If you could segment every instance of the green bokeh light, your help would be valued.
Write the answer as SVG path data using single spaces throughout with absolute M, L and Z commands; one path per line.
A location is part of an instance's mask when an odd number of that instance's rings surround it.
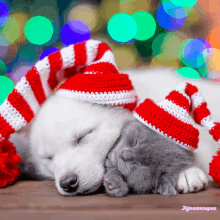
M 3 75 L 7 74 L 7 69 L 5 64 L 1 59 L 0 62 L 0 76 Z
M 17 21 L 14 19 L 10 17 L 9 17 L 7 21 L 2 28 L 1 33 L 7 41 L 8 45 L 10 45 L 14 43 L 17 39 L 18 38 L 20 33 L 20 29 Z
M 48 42 L 52 38 L 53 32 L 54 31 L 53 26 L 50 20 L 47 18 L 43 16 L 35 16 L 28 20 L 28 21 L 25 26 L 24 31 L 26 38 L 32 43 L 38 45 L 42 45 Z
M 199 0 L 170 0 L 174 5 L 184 7 L 190 7 L 194 6 L 197 2 Z
M 127 2 L 132 0 L 120 0 L 118 1 L 122 3 Z
M 137 33 L 137 24 L 134 18 L 130 15 L 126 13 L 118 13 L 114 15 L 109 19 L 107 27 L 108 32 L 112 39 L 116 41 L 121 43 L 125 43 L 130 41 L 134 39 Z
M 171 33 L 164 33 L 160 34 L 153 40 L 152 47 L 153 54 L 159 59 L 162 60 L 173 60 L 177 58 L 178 58 L 178 49 L 181 44 L 181 42 L 179 38 L 175 35 Z
M 196 79 L 200 79 L 201 78 L 199 73 L 194 69 L 190 67 L 181 67 L 183 68 L 179 68 L 176 72 L 180 78 Z
M 185 13 L 187 17 L 191 12 L 193 8 L 194 4 L 198 3 L 197 2 L 197 0 L 185 0 L 187 1 L 181 0 L 161 0 L 162 5 L 163 4 L 167 2 L 170 2 L 174 4 L 174 6 L 177 6 L 177 8 L 180 7 L 184 7 Z
M 135 39 L 142 41 L 146 40 L 154 36 L 156 29 L 156 22 L 153 16 L 149 13 L 145 11 L 139 11 L 133 14 L 132 15 L 132 16 L 135 20 L 137 24 L 138 28 L 137 35 L 136 34 Z
M 209 77 L 208 71 L 206 66 L 205 68 L 202 68 L 198 69 L 199 73 L 203 76 L 205 77 Z
M 0 76 L 0 103 L 1 105 L 4 101 L 12 91 L 14 87 L 14 84 L 12 80 L 5 76 Z
M 187 43 L 191 40 L 193 39 L 191 38 L 186 40 L 179 46 L 178 50 L 178 54 L 179 58 L 184 65 L 188 67 L 190 67 L 190 66 L 186 60 L 185 61 L 184 54 L 184 48 Z

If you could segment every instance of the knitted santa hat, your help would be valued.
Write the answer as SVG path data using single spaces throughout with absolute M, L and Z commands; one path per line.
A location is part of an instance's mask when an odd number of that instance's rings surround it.
M 199 137 L 199 131 L 191 123 L 189 119 L 189 113 L 192 112 L 195 122 L 205 127 L 213 137 L 216 142 L 217 140 L 220 145 L 220 123 L 216 122 L 212 120 L 210 112 L 205 101 L 203 97 L 196 87 L 188 83 L 182 83 L 174 90 L 162 101 L 156 104 L 151 99 L 147 99 L 142 103 L 135 109 L 134 115 L 137 119 L 150 128 L 162 135 L 167 137 L 182 147 L 189 150 L 194 150 L 198 147 Z M 210 163 L 210 171 L 209 175 L 213 176 L 213 181 L 217 182 L 220 186 L 220 153 L 217 159 L 212 161 L 212 166 Z
M 71 45 L 51 54 L 43 59 L 37 62 L 17 84 L 8 97 L 0 107 L 0 140 L 7 140 L 11 134 L 23 127 L 33 119 L 40 107 L 63 79 L 68 78 L 55 93 L 55 95 L 68 97 L 92 103 L 121 106 L 131 111 L 137 106 L 137 96 L 128 75 L 119 73 L 115 62 L 113 53 L 108 45 L 99 41 L 93 40 L 89 40 L 82 43 Z M 78 72 L 83 74 L 75 74 Z M 2 176 L 0 172 L 0 178 Z

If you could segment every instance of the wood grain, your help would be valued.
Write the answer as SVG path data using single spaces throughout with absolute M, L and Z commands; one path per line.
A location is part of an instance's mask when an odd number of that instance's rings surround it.
M 159 195 L 133 195 L 123 198 L 113 198 L 104 193 L 100 194 L 84 196 L 77 196 L 69 197 L 60 195 L 56 189 L 53 182 L 23 181 L 15 184 L 6 188 L 0 189 L 0 220 L 11 219 L 53 219 L 53 220 L 65 218 L 66 219 L 96 219 L 127 219 L 125 220 L 134 219 L 194 219 L 198 217 L 200 220 L 209 218 L 214 219 L 219 219 L 220 213 L 220 188 L 210 182 L 207 189 L 198 193 L 184 194 L 180 194 L 174 197 L 166 197 Z M 200 207 L 217 207 L 217 211 L 191 211 L 187 212 L 181 210 L 183 206 Z

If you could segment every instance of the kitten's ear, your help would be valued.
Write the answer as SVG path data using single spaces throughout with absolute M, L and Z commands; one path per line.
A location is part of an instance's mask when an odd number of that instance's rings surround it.
M 129 122 L 124 128 L 124 130 L 122 136 L 124 140 L 126 145 L 132 147 L 136 146 L 137 143 L 140 135 L 143 129 L 142 130 L 142 126 L 137 120 L 133 120 Z

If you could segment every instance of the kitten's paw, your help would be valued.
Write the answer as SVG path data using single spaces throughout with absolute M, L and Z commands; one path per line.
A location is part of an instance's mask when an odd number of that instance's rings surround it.
M 170 179 L 166 177 L 162 177 L 159 183 L 159 186 L 157 192 L 158 193 L 164 196 L 176 196 L 178 193 L 176 189 L 175 190 L 175 185 L 172 180 L 173 179 L 168 180 Z
M 182 193 L 197 192 L 202 190 L 207 187 L 208 183 L 207 177 L 206 176 L 202 170 L 196 167 L 191 167 L 183 171 L 179 174 L 179 180 L 178 178 L 177 188 L 178 192 Z
M 122 197 L 127 195 L 129 191 L 127 184 L 125 183 L 121 177 L 116 174 L 117 175 L 110 174 L 106 174 L 104 177 L 104 185 L 106 190 L 108 194 L 114 197 Z

